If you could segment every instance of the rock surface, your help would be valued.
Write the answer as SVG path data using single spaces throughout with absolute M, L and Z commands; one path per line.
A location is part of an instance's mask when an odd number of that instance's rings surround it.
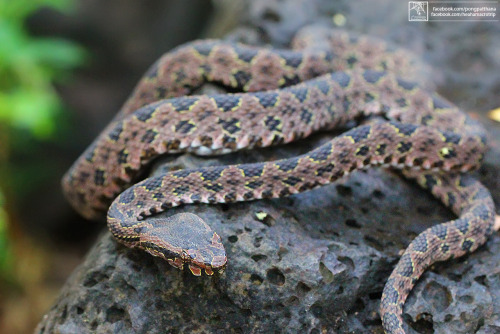
M 163 215 L 186 211 L 198 214 L 220 234 L 228 252 L 229 265 L 222 277 L 199 278 L 172 268 L 163 261 L 119 245 L 105 232 L 80 266 L 67 282 L 58 301 L 42 320 L 37 329 L 37 333 L 206 333 L 210 332 L 255 333 L 383 333 L 377 311 L 382 288 L 400 252 L 420 232 L 432 225 L 452 218 L 452 214 L 424 191 L 391 172 L 379 170 L 355 173 L 341 182 L 289 198 L 228 205 L 190 206 L 171 210 Z M 500 71 L 499 57 L 492 57 L 498 50 L 498 35 L 488 23 L 455 27 L 417 24 L 408 25 L 405 3 L 361 1 L 363 9 L 346 4 L 319 0 L 249 1 L 243 19 L 248 26 L 232 35 L 234 39 L 251 31 L 256 41 L 264 41 L 283 46 L 301 25 L 322 20 L 327 21 L 334 13 L 343 13 L 347 18 L 347 29 L 384 36 L 426 56 L 431 63 L 440 67 L 438 86 L 443 94 L 466 110 L 487 109 L 500 105 L 498 90 L 500 85 L 494 74 Z M 405 310 L 411 333 L 494 333 L 500 331 L 500 238 L 497 233 L 486 245 L 470 256 L 438 265 L 424 275 L 407 302 Z M 165 158 L 158 165 L 156 172 L 171 169 L 277 159 L 302 153 L 327 140 L 334 134 L 319 134 L 298 144 L 230 155 L 218 158 L 201 158 L 188 155 Z M 500 135 L 497 125 L 486 124 L 492 130 L 493 148 L 478 175 L 490 189 L 498 206 L 499 200 Z M 456 36 L 484 34 L 484 39 L 464 41 L 467 52 L 449 42 Z M 467 98 L 478 97 L 473 105 Z M 400 43 L 411 35 L 407 43 Z

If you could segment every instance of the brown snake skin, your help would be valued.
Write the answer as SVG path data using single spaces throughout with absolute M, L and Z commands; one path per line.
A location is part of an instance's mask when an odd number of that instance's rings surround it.
M 197 216 L 185 213 L 165 219 L 145 218 L 174 206 L 191 203 L 221 203 L 287 196 L 333 182 L 357 169 L 375 165 L 402 169 L 406 177 L 414 179 L 456 213 L 459 218 L 424 231 L 407 248 L 384 288 L 380 311 L 386 333 L 403 333 L 402 309 L 409 292 L 425 269 L 434 262 L 464 255 L 482 245 L 493 231 L 494 207 L 490 194 L 478 181 L 462 173 L 478 166 L 486 148 L 484 130 L 449 102 L 414 83 L 398 78 L 405 77 L 421 83 L 426 67 L 406 51 L 395 49 L 377 39 L 318 28 L 302 31 L 293 45 L 302 51 L 264 49 L 210 40 L 185 44 L 164 55 L 146 74 L 116 118 L 74 164 L 63 179 L 63 190 L 74 207 L 87 218 L 100 218 L 108 210 L 108 225 L 115 238 L 128 246 L 141 248 L 179 268 L 186 264 L 194 275 L 221 273 L 226 263 L 226 254 L 219 236 Z M 277 161 L 176 171 L 144 180 L 131 187 L 143 167 L 158 155 L 176 152 L 193 152 L 199 154 L 221 154 L 238 150 L 287 143 L 307 136 L 316 131 L 331 129 L 373 114 L 381 115 L 390 120 L 356 127 L 305 155 Z M 185 96 L 205 82 L 215 82 L 231 89 L 250 92 L 218 95 Z

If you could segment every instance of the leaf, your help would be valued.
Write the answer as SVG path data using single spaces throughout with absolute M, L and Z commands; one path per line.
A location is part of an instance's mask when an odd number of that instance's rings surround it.
M 53 133 L 54 129 L 53 117 L 61 109 L 61 104 L 57 95 L 52 92 L 41 91 L 37 89 L 22 88 L 16 91 L 5 94 L 0 94 L 0 120 L 5 121 L 13 127 L 21 129 L 27 129 L 39 138 L 47 138 Z
M 488 113 L 488 117 L 492 120 L 497 121 L 495 122 L 500 122 L 500 108 L 497 108 L 492 110 Z
M 48 138 L 54 131 L 56 121 L 55 117 L 61 110 L 62 104 L 53 86 L 54 82 L 64 77 L 70 69 L 82 64 L 87 56 L 84 50 L 76 44 L 67 40 L 56 38 L 33 38 L 24 29 L 23 24 L 25 16 L 43 6 L 66 10 L 71 7 L 73 0 L 0 0 L 0 121 L 16 129 L 26 129 L 40 139 Z
M 27 46 L 30 54 L 35 57 L 40 65 L 47 66 L 58 69 L 69 69 L 82 64 L 85 58 L 85 54 L 84 49 L 67 40 L 51 38 L 46 38 L 33 41 Z
M 59 10 L 60 11 L 68 12 L 74 9 L 74 2 L 69 0 L 0 0 L 0 18 L 6 18 L 21 21 L 25 19 L 26 17 L 42 7 L 47 7 Z

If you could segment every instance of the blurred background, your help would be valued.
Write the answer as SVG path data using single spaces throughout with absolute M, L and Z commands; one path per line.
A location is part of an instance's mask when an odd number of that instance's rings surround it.
M 81 260 L 104 224 L 90 223 L 79 217 L 64 200 L 59 183 L 64 172 L 114 115 L 143 73 L 162 53 L 181 43 L 198 38 L 223 36 L 241 23 L 241 17 L 246 17 L 253 27 L 257 21 L 263 24 L 256 30 L 274 44 L 284 43 L 298 26 L 308 23 L 300 19 L 315 17 L 311 3 L 321 3 L 322 14 L 339 25 L 349 27 L 350 17 L 337 14 L 350 12 L 346 1 L 331 2 L 298 0 L 301 15 L 280 16 L 276 13 L 290 14 L 299 8 L 283 5 L 280 13 L 271 8 L 280 1 L 254 1 L 253 11 L 246 13 L 243 0 L 194 0 L 184 1 L 146 0 L 0 0 L 0 333 L 30 333 L 53 302 L 61 286 Z M 487 70 L 498 65 L 500 46 L 488 40 L 498 29 L 498 23 L 455 27 L 449 24 L 438 27 L 430 23 L 423 29 L 408 25 L 400 30 L 401 22 L 407 22 L 404 2 L 399 16 L 384 16 L 379 12 L 388 8 L 387 1 L 378 1 L 387 5 L 354 12 L 357 16 L 354 26 L 359 31 L 390 37 L 417 51 L 431 50 L 429 61 L 435 66 L 451 62 L 455 65 L 435 74 L 441 80 L 440 91 L 451 100 L 455 96 L 463 106 L 472 109 L 479 104 L 484 111 L 500 106 L 498 73 Z M 461 41 L 468 52 L 445 48 L 456 41 L 442 36 L 455 36 L 459 37 L 470 36 L 470 40 Z M 489 122 L 488 127 L 499 137 L 498 127 Z M 500 117 L 498 110 L 489 114 L 491 118 Z M 474 116 L 484 120 L 488 114 L 480 113 Z M 374 30 L 370 25 L 374 20 L 380 23 Z M 442 35 L 427 35 L 439 29 Z M 481 52 L 477 45 L 489 45 Z M 466 86 L 466 95 L 460 92 Z
M 43 314 L 51 306 L 62 284 L 81 260 L 90 245 L 104 225 L 85 221 L 76 214 L 65 201 L 60 190 L 60 177 L 118 110 L 144 71 L 163 53 L 174 46 L 207 34 L 219 35 L 231 28 L 231 21 L 218 19 L 216 27 L 212 24 L 216 13 L 221 13 L 220 3 L 203 0 L 182 1 L 86 0 L 0 0 L 0 333 L 31 333 Z M 223 8 L 234 8 L 238 1 Z

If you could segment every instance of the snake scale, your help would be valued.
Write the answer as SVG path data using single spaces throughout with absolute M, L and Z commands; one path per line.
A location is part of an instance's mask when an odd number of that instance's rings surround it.
M 386 333 L 404 333 L 402 311 L 406 298 L 423 271 L 435 262 L 464 255 L 482 245 L 493 231 L 494 207 L 490 194 L 479 182 L 464 173 L 478 166 L 486 148 L 485 133 L 481 126 L 449 102 L 424 88 L 425 66 L 408 52 L 391 46 L 379 39 L 327 29 L 307 28 L 299 33 L 291 50 L 277 50 L 211 40 L 195 41 L 178 47 L 160 58 L 143 77 L 122 109 L 96 140 L 75 163 L 63 178 L 63 189 L 69 201 L 86 218 L 99 219 L 107 212 L 108 225 L 115 239 L 128 246 L 140 248 L 180 269 L 186 265 L 194 275 L 219 273 L 224 270 L 227 258 L 221 239 L 203 220 L 193 214 L 181 213 L 166 219 L 146 218 L 175 206 L 191 203 L 222 203 L 288 196 L 330 183 L 360 168 L 379 166 L 401 169 L 404 176 L 415 180 L 451 209 L 459 218 L 433 227 L 421 233 L 406 249 L 384 288 L 380 311 Z M 174 171 L 133 184 L 146 164 L 162 153 L 191 152 L 202 155 L 227 153 L 242 149 L 282 144 L 306 137 L 316 131 L 336 128 L 372 115 L 380 115 L 387 119 L 358 126 L 305 154 L 284 160 Z M 193 96 L 186 96 L 206 82 L 218 83 L 235 93 Z

